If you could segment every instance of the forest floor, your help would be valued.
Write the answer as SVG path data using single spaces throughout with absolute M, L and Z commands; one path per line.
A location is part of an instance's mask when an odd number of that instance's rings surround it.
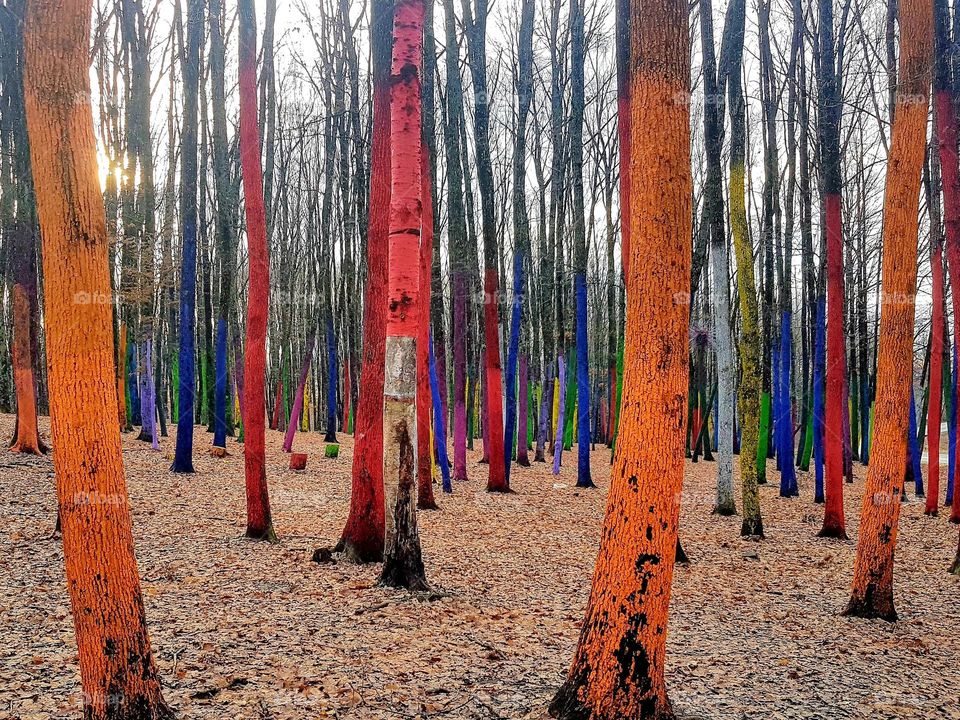
M 280 433 L 268 432 L 268 474 L 278 545 L 243 540 L 245 511 L 242 451 L 231 439 L 227 459 L 208 457 L 209 436 L 198 427 L 195 440 L 196 476 L 175 476 L 168 471 L 173 443 L 165 438 L 159 453 L 125 434 L 124 449 L 138 560 L 152 639 L 168 702 L 182 719 L 380 719 L 476 718 L 540 720 L 571 659 L 586 603 L 610 474 L 608 450 L 593 453 L 594 491 L 577 491 L 572 461 L 554 478 L 544 464 L 512 471 L 513 496 L 484 493 L 486 469 L 471 456 L 471 480 L 437 497 L 442 510 L 419 514 L 427 576 L 443 597 L 427 601 L 375 586 L 378 568 L 312 563 L 313 549 L 336 542 L 348 508 L 352 439 L 343 435 L 339 459 L 324 459 L 320 434 L 298 434 L 296 448 L 311 455 L 306 473 L 289 472 Z M 901 620 L 894 624 L 839 617 L 849 593 L 855 543 L 817 539 L 822 509 L 812 503 L 812 479 L 800 474 L 801 499 L 780 500 L 774 482 L 761 488 L 767 540 L 759 543 L 739 539 L 740 518 L 711 516 L 715 465 L 688 463 L 680 535 L 693 563 L 676 574 L 670 623 L 666 678 L 677 714 L 689 720 L 751 720 L 791 718 L 960 718 L 960 579 L 947 573 L 957 545 L 957 531 L 944 517 L 928 519 L 915 499 L 904 507 L 897 553 L 896 598 Z M 56 504 L 51 460 L 0 454 L 0 718 L 27 720 L 80 717 L 79 673 L 59 538 L 52 537 Z M 865 470 L 857 465 L 857 483 L 845 486 L 848 530 L 855 539 Z M 0 415 L 0 437 L 10 437 L 14 419 Z

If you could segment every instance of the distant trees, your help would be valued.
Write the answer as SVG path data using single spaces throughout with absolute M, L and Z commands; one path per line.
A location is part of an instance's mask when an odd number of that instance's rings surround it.
M 120 434 L 117 424 L 111 308 L 103 299 L 110 297 L 108 239 L 104 207 L 96 172 L 96 147 L 90 102 L 89 59 L 91 4 L 82 0 L 67 0 L 61 3 L 29 3 L 24 28 L 26 54 L 24 85 L 32 165 L 43 244 L 44 298 L 50 374 L 51 429 L 56 451 L 54 458 L 67 584 L 70 595 L 84 696 L 83 715 L 90 720 L 137 718 L 148 720 L 173 717 L 165 704 L 151 650 L 136 563 L 124 473 Z

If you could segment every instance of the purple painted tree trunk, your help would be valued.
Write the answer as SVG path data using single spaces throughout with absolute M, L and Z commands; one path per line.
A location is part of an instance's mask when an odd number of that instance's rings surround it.
M 558 379 L 559 385 L 559 398 L 555 439 L 556 437 L 553 461 L 553 474 L 558 476 L 560 471 L 563 448 L 564 426 L 564 420 L 565 414 L 564 410 L 566 399 L 566 365 L 564 356 L 562 354 L 558 357 L 559 375 Z
M 458 273 L 453 276 L 453 308 L 454 312 L 453 323 L 454 345 L 453 349 L 454 365 L 454 480 L 464 481 L 468 479 L 466 461 L 467 435 L 467 414 L 466 403 L 467 381 L 466 354 L 466 316 L 469 278 L 466 274 Z
M 310 335 L 300 373 L 291 414 L 291 419 L 286 431 L 283 446 L 284 452 L 291 453 L 294 439 L 299 423 L 299 418 L 302 411 L 305 387 L 313 357 L 314 346 L 316 341 L 316 332 L 312 331 Z
M 517 451 L 516 460 L 518 465 L 525 467 L 530 465 L 528 453 L 528 412 L 529 408 L 528 363 L 526 355 L 521 355 L 519 361 L 519 383 L 517 445 Z

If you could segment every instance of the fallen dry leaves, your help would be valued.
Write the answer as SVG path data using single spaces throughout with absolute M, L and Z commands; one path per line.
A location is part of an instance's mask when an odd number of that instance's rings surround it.
M 172 442 L 165 438 L 161 454 L 126 434 L 124 444 L 138 559 L 151 633 L 168 701 L 183 719 L 313 719 L 541 718 L 572 657 L 589 588 L 609 474 L 609 454 L 604 448 L 593 455 L 597 491 L 576 491 L 572 456 L 558 479 L 542 464 L 512 470 L 513 496 L 484 493 L 486 467 L 471 462 L 472 481 L 456 485 L 453 496 L 436 493 L 441 511 L 419 514 L 428 578 L 441 593 L 431 600 L 376 587 L 377 568 L 310 563 L 313 549 L 336 542 L 348 508 L 352 440 L 344 435 L 339 459 L 325 459 L 321 435 L 300 433 L 295 448 L 310 454 L 306 472 L 290 472 L 280 433 L 268 432 L 268 470 L 278 545 L 245 541 L 242 450 L 231 439 L 227 458 L 208 457 L 209 435 L 196 429 L 195 476 L 175 476 L 167 471 Z M 672 698 L 680 717 L 719 720 L 776 720 L 790 718 L 959 718 L 960 580 L 946 573 L 956 547 L 956 530 L 943 518 L 925 518 L 917 501 L 905 506 L 897 558 L 897 601 L 902 620 L 894 625 L 840 618 L 852 573 L 854 543 L 816 539 L 822 511 L 812 503 L 811 479 L 801 473 L 801 499 L 781 500 L 774 484 L 761 488 L 767 541 L 757 544 L 738 538 L 740 519 L 712 517 L 714 465 L 689 463 L 680 533 L 694 564 L 678 572 L 672 610 L 667 673 Z M 0 473 L 0 718 L 27 720 L 81 717 L 79 679 L 59 539 L 53 537 L 55 498 L 51 460 L 1 454 Z M 848 529 L 854 538 L 863 481 L 846 486 Z M 1 416 L 0 437 L 9 437 L 13 418 Z

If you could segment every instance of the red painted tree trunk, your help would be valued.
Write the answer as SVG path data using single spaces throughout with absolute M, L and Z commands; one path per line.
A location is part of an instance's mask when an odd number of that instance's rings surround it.
M 958 135 L 957 118 L 947 57 L 950 51 L 949 32 L 949 7 L 941 0 L 937 0 L 935 39 L 937 48 L 935 54 L 934 91 L 936 131 L 941 169 L 944 201 L 944 219 L 949 277 L 953 300 L 954 338 L 960 338 L 960 250 L 960 170 L 957 151 Z M 960 522 L 960 494 L 955 491 L 950 516 L 951 522 Z M 927 506 L 928 513 L 932 495 L 934 505 L 938 502 L 937 494 L 929 492 Z M 954 479 L 954 489 L 960 474 L 955 468 Z M 935 453 L 930 446 L 930 458 Z
M 417 349 L 421 315 L 429 315 L 429 305 L 422 305 L 420 248 L 423 217 L 421 68 L 422 64 L 424 9 L 423 0 L 398 0 L 396 6 L 391 91 L 392 186 L 389 228 L 388 298 L 386 328 L 383 421 L 384 442 L 383 463 L 385 497 L 385 521 L 384 562 L 379 581 L 383 585 L 418 590 L 427 589 L 417 527 L 415 484 L 417 465 Z
M 256 61 L 256 22 L 253 0 L 239 0 L 239 35 L 240 148 L 249 258 L 249 283 L 245 356 L 244 361 L 244 450 L 247 504 L 247 536 L 256 539 L 275 540 L 266 478 L 265 459 L 265 403 L 266 337 L 269 295 L 269 262 L 267 249 L 257 106 Z
M 360 387 L 355 419 L 355 445 L 349 515 L 337 549 L 353 562 L 375 562 L 382 559 L 384 544 L 384 492 L 382 468 L 383 437 L 382 432 L 387 294 L 387 243 L 391 189 L 391 128 L 390 83 L 393 0 L 373 0 L 372 8 L 373 114 L 370 207 L 367 242 L 367 272 Z
M 820 0 L 820 44 L 822 59 L 820 65 L 820 133 L 823 161 L 823 192 L 825 205 L 827 246 L 827 347 L 826 406 L 824 435 L 826 486 L 825 515 L 820 537 L 846 538 L 843 502 L 845 375 L 846 361 L 843 322 L 844 293 L 842 227 L 840 131 L 841 110 L 834 55 L 833 0 Z

